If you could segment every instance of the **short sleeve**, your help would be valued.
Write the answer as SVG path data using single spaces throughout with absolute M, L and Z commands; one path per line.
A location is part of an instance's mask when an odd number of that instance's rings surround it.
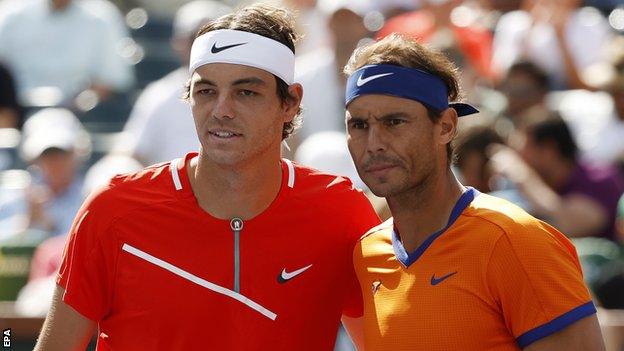
M 350 258 L 347 285 L 348 290 L 343 308 L 343 315 L 354 318 L 362 317 L 363 313 L 363 301 L 362 294 L 355 270 L 352 254 L 356 244 L 359 240 L 367 231 L 381 223 L 380 219 L 374 210 L 370 202 L 362 192 L 358 191 L 356 200 L 352 209 L 349 236 L 353 242 L 350 245 L 350 255 L 346 255 Z
M 596 312 L 588 290 L 583 281 L 582 272 L 575 249 L 571 243 L 565 236 L 546 224 L 540 223 L 534 225 L 518 226 L 520 232 L 502 235 L 494 247 L 488 266 L 486 281 L 496 303 L 500 306 L 505 323 L 521 348 L 563 329 L 577 321 Z
M 115 267 L 118 250 L 115 245 L 116 241 L 108 217 L 106 207 L 101 195 L 95 194 L 86 200 L 75 219 L 70 232 L 68 242 L 65 247 L 62 261 L 57 278 L 57 284 L 66 289 L 62 300 L 88 319 L 100 321 L 107 313 L 110 308 Z

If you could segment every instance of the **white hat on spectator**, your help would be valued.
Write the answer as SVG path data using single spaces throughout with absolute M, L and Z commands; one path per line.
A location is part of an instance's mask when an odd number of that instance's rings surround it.
M 202 24 L 203 24 L 216 19 L 231 12 L 232 8 L 218 1 L 206 0 L 195 0 L 185 4 L 178 9 L 175 15 L 173 23 L 173 36 L 184 38 L 189 37 L 196 33 Z
M 59 108 L 46 108 L 37 112 L 27 119 L 23 128 L 21 152 L 22 158 L 29 163 L 35 160 L 48 149 L 55 148 L 68 151 L 73 151 L 81 158 L 87 157 L 90 151 L 90 140 L 89 135 L 84 129 L 77 117 L 70 110 Z

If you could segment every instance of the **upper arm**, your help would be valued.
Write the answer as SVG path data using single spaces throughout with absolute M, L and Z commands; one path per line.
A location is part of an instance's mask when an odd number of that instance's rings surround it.
M 514 337 L 520 347 L 527 347 L 543 339 L 548 338 L 582 320 L 594 316 L 596 311 L 587 288 L 584 284 L 580 265 L 572 244 L 560 233 L 548 226 L 525 222 L 518 233 L 502 236 L 493 250 L 487 273 L 489 290 L 495 302 L 499 306 L 507 328 Z
M 45 321 L 38 340 L 34 350 L 36 351 L 75 350 L 84 350 L 89 342 L 95 328 L 96 323 L 77 312 L 63 301 L 64 289 L 57 285 L 50 310 Z
M 525 351 L 556 351 L 560 350 L 577 351 L 598 351 L 605 350 L 603 339 L 596 315 L 591 315 L 575 322 L 557 333 L 552 334 L 533 343 L 524 348 Z

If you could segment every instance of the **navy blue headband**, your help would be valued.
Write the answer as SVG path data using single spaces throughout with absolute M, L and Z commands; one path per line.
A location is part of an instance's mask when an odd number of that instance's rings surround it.
M 447 87 L 442 80 L 436 76 L 421 70 L 385 64 L 368 65 L 359 69 L 350 76 L 347 83 L 345 105 L 347 106 L 356 98 L 363 95 L 374 94 L 389 95 L 414 100 L 437 112 L 441 112 L 450 107 L 454 108 L 460 117 L 480 112 L 475 107 L 465 103 L 448 103 Z

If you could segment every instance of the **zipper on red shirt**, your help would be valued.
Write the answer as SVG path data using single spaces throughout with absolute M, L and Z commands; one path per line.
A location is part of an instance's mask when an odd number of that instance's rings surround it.
M 234 235 L 234 285 L 233 290 L 238 293 L 240 293 L 240 234 L 243 228 L 243 220 L 239 218 L 233 218 L 230 223 L 230 225 Z

